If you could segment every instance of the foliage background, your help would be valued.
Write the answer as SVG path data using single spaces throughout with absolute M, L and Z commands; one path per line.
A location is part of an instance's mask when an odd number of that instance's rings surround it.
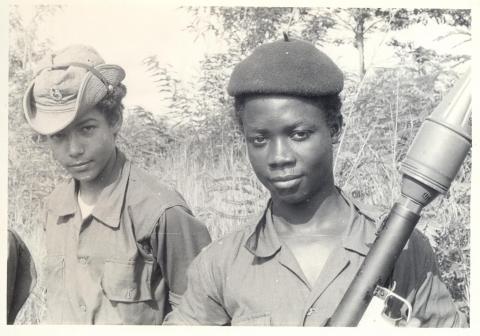
M 265 205 L 268 195 L 252 173 L 246 156 L 244 142 L 233 117 L 231 100 L 224 90 L 233 66 L 259 44 L 279 38 L 283 30 L 288 30 L 290 35 L 313 41 L 318 47 L 352 44 L 358 54 L 358 72 L 346 72 L 346 85 L 343 93 L 345 126 L 342 140 L 336 149 L 335 170 L 337 184 L 356 199 L 387 212 L 400 192 L 398 166 L 423 120 L 435 107 L 457 78 L 470 56 L 432 50 L 413 41 L 403 42 L 392 38 L 381 42 L 391 46 L 395 52 L 389 67 L 376 67 L 365 64 L 365 43 L 372 35 L 405 29 L 412 25 L 428 25 L 435 22 L 452 27 L 444 39 L 456 37 L 455 43 L 470 43 L 470 10 L 396 9 L 368 9 L 225 7 L 194 7 L 178 9 L 190 13 L 192 20 L 186 28 L 201 38 L 207 34 L 226 47 L 201 59 L 199 76 L 189 81 L 182 80 L 170 65 L 162 63 L 156 54 L 143 57 L 144 69 L 151 77 L 166 108 L 162 111 L 149 111 L 140 105 L 127 106 L 123 129 L 118 140 L 120 148 L 138 165 L 175 187 L 184 195 L 198 217 L 204 221 L 215 239 L 248 222 Z M 35 7 L 35 16 L 25 23 L 16 5 L 10 7 L 9 84 L 9 112 L 8 225 L 18 231 L 32 251 L 39 273 L 39 284 L 17 319 L 17 323 L 41 324 L 45 316 L 45 287 L 43 282 L 44 234 L 42 230 L 43 200 L 59 182 L 67 178 L 64 171 L 54 162 L 43 138 L 31 132 L 23 117 L 22 96 L 37 61 L 53 47 L 51 41 L 39 38 L 36 33 L 39 26 L 46 25 L 53 16 L 62 14 L 62 6 L 44 5 Z M 468 157 L 447 195 L 439 198 L 425 210 L 418 226 L 429 238 L 435 250 L 443 278 L 459 307 L 469 315 L 470 281 L 470 203 L 471 157 Z

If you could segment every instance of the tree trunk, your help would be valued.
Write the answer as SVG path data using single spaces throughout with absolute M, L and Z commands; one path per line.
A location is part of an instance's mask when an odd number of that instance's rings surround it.
M 365 74 L 366 70 L 365 71 L 364 56 L 364 42 L 363 35 L 357 39 L 357 47 L 359 54 L 359 72 L 360 80 L 362 80 Z
M 365 24 L 366 12 L 363 10 L 359 10 L 353 17 L 355 21 L 355 28 L 354 32 L 355 36 L 355 40 L 354 45 L 358 51 L 359 55 L 359 77 L 361 81 L 365 74 L 364 53 L 365 29 Z

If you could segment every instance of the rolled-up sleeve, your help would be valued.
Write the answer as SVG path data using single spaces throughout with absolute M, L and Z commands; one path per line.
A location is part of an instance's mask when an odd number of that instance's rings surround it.
M 185 291 L 187 287 L 186 271 L 193 259 L 199 254 L 201 250 L 211 242 L 211 239 L 206 226 L 192 215 L 189 210 L 181 206 L 176 206 L 166 210 L 164 217 L 163 230 L 158 231 L 158 241 L 160 247 L 158 251 L 157 260 L 159 260 L 163 275 L 168 284 L 169 290 L 169 298 L 170 304 L 174 307 L 178 304 L 182 295 Z
M 415 295 L 414 316 L 421 321 L 421 327 L 468 327 L 465 316 L 457 309 L 452 299 L 448 290 L 436 272 L 433 271 L 428 274 L 426 279 Z
M 218 289 L 221 288 L 221 279 L 218 279 L 218 273 L 215 277 L 214 270 L 214 261 L 211 254 L 208 250 L 201 253 L 192 263 L 189 268 L 187 277 L 188 281 L 188 285 L 180 303 L 166 318 L 164 324 L 169 325 L 227 325 L 230 321 L 230 317 L 223 307 L 222 299 Z
M 397 278 L 399 285 L 404 284 L 403 292 L 412 305 L 412 316 L 420 321 L 420 327 L 468 327 L 465 315 L 458 310 L 446 286 L 441 279 L 434 253 L 427 239 L 422 234 L 415 230 L 409 242 L 407 251 L 403 252 L 397 264 L 394 273 L 394 278 Z

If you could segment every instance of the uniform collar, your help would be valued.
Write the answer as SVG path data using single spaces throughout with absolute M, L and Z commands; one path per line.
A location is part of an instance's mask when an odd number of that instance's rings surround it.
M 266 208 L 257 223 L 252 229 L 246 242 L 245 247 L 253 254 L 258 257 L 266 258 L 275 255 L 280 249 L 282 244 L 274 227 L 273 224 L 271 209 L 271 200 L 269 200 Z
M 56 215 L 60 217 L 64 216 L 73 215 L 76 211 L 76 185 L 74 180 L 71 178 L 69 182 L 58 187 L 58 188 L 54 193 L 54 198 L 50 198 L 48 209 Z
M 114 182 L 103 189 L 91 214 L 98 220 L 108 226 L 115 228 L 119 226 L 121 213 L 123 208 L 124 201 L 130 173 L 130 162 L 126 160 L 125 156 L 121 151 L 117 149 L 117 157 L 115 165 L 122 167 L 119 176 Z M 61 196 L 57 199 L 51 201 L 49 209 L 59 217 L 71 215 L 75 214 L 78 209 L 77 198 L 78 184 L 72 178 L 66 185 L 62 186 L 57 195 Z
M 375 221 L 362 206 L 352 201 L 344 192 L 340 190 L 341 195 L 346 201 L 350 208 L 350 215 L 348 220 L 348 224 L 343 236 L 342 243 L 344 248 L 363 255 L 367 254 L 376 236 L 376 230 Z M 281 249 L 282 243 L 274 227 L 272 218 L 271 207 L 272 203 L 270 199 L 266 208 L 255 225 L 249 233 L 245 246 L 251 253 L 258 257 L 265 258 L 273 256 Z
M 117 156 L 116 165 L 121 167 L 119 178 L 103 189 L 97 202 L 92 212 L 92 216 L 101 222 L 113 228 L 117 228 L 119 225 L 128 183 L 130 172 L 131 163 L 127 161 L 124 154 L 117 149 Z
M 372 244 L 376 237 L 376 231 L 375 218 L 360 204 L 350 199 L 344 192 L 340 190 L 341 194 L 349 205 L 350 209 L 350 215 L 349 222 L 343 236 L 343 246 L 345 249 L 353 251 L 362 255 L 366 256 L 369 251 Z

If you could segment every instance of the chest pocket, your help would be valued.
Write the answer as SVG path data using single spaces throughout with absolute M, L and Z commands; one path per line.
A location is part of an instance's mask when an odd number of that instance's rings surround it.
M 142 260 L 133 262 L 106 261 L 105 263 L 104 272 L 101 283 L 105 295 L 110 301 L 123 302 L 127 303 L 132 302 L 147 301 L 152 300 L 151 279 L 152 268 L 153 264 Z

